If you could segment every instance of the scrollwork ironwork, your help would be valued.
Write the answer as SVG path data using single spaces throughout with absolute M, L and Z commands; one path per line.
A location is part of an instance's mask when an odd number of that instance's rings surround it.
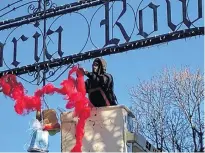
M 12 12 L 13 12 L 18 9 L 23 8 L 28 5 L 27 10 L 28 14 L 34 14 L 40 11 L 42 11 L 42 9 L 45 2 L 46 4 L 46 9 L 52 9 L 57 7 L 57 4 L 55 3 L 51 0 L 37 0 L 28 2 L 18 5 L 17 4 L 21 3 L 22 1 L 23 3 L 23 0 L 20 0 L 16 1 L 0 9 L 0 12 L 7 10 L 9 10 L 0 15 L 0 17 L 2 17 Z M 15 6 L 16 4 L 18 6 Z
M 33 14 L 38 12 L 40 9 L 40 8 L 35 6 L 34 4 L 30 4 L 27 9 L 29 14 Z
M 46 79 L 47 82 L 56 82 L 54 81 L 58 80 L 58 78 L 60 78 L 63 74 L 67 72 L 69 68 L 72 68 L 72 64 L 70 64 L 66 66 L 61 65 L 61 66 L 49 69 L 49 70 L 45 79 Z M 63 71 L 61 72 L 59 72 L 63 67 L 65 67 Z M 57 74 L 58 71 L 58 74 L 59 75 L 55 76 L 55 78 L 54 78 L 51 77 L 54 77 L 55 74 Z M 53 79 L 52 80 L 48 80 L 50 79 L 52 78 Z
M 0 17 L 3 17 L 8 14 L 17 10 L 21 8 L 23 8 L 28 5 L 29 5 L 28 8 L 28 10 L 35 10 L 35 5 L 32 3 L 38 3 L 38 0 L 34 0 L 36 1 L 31 1 L 17 6 L 13 6 L 13 5 L 17 4 L 19 4 L 17 3 L 21 1 L 17 1 L 15 4 L 15 2 L 11 4 L 6 7 L 5 7 L 0 10 L 4 10 L 10 8 L 12 5 L 13 7 L 14 8 L 12 8 L 4 13 L 0 15 Z M 29 14 L 29 11 L 28 12 Z
M 144 2 L 144 0 L 138 1 L 138 5 L 135 9 L 133 4 L 126 2 L 129 0 L 112 0 L 106 1 L 98 0 L 86 0 L 83 2 L 77 2 L 60 6 L 59 7 L 51 0 L 40 0 L 32 1 L 19 5 L 21 0 L 8 5 L 0 10 L 0 12 L 9 9 L 3 16 L 19 8 L 26 6 L 30 15 L 22 19 L 23 18 L 14 19 L 15 22 L 11 21 L 5 23 L 0 21 L 0 31 L 9 28 L 15 28 L 7 37 L 5 43 L 0 42 L 5 45 L 12 32 L 22 25 L 32 23 L 37 30 L 29 37 L 32 39 L 34 46 L 34 64 L 41 65 L 40 58 L 46 51 L 46 55 L 50 55 L 43 58 L 49 60 L 52 64 L 52 60 L 56 60 L 60 63 L 50 68 L 49 66 L 37 67 L 35 71 L 31 67 L 32 71 L 21 72 L 18 74 L 28 73 L 29 76 L 33 77 L 31 81 L 27 80 L 28 82 L 33 83 L 37 80 L 37 84 L 42 83 L 42 79 L 44 79 L 48 82 L 53 82 L 57 79 L 71 67 L 70 63 L 72 63 L 69 58 L 79 61 L 83 60 L 83 58 L 88 59 L 92 59 L 91 55 L 82 53 L 90 40 L 91 47 L 97 48 L 91 52 L 96 52 L 100 51 L 99 55 L 104 55 L 111 54 L 114 52 L 119 52 L 119 48 L 123 50 L 120 46 L 124 46 L 126 51 L 127 44 L 130 47 L 140 48 L 150 44 L 154 45 L 163 42 L 164 37 L 168 37 L 170 42 L 173 39 L 177 40 L 181 37 L 191 37 L 191 35 L 201 35 L 201 29 L 197 30 L 196 21 L 202 18 L 202 10 L 201 6 L 202 0 L 197 0 L 198 4 L 198 14 L 195 18 L 190 20 L 187 12 L 190 1 L 178 1 L 182 7 L 181 11 L 183 22 L 181 19 L 175 26 L 171 16 L 173 14 L 170 0 L 166 0 L 165 3 L 167 11 L 167 27 L 173 31 L 171 32 L 179 32 L 179 38 L 172 37 L 168 34 L 159 39 L 154 38 L 149 40 L 150 37 L 153 36 L 154 32 L 158 31 L 158 20 L 160 16 L 157 15 L 158 11 L 159 3 L 153 2 Z M 76 51 L 75 50 L 75 55 L 65 56 L 62 46 L 62 36 L 66 28 L 60 25 L 55 26 L 58 20 L 67 13 L 76 14 L 82 18 L 81 23 L 85 21 L 84 29 L 88 29 L 88 34 L 86 30 L 86 39 L 84 44 L 84 37 L 82 40 L 83 47 Z M 94 35 L 91 35 L 91 30 L 96 22 L 104 32 L 103 34 L 105 39 L 102 46 L 94 43 Z M 143 26 L 143 18 L 146 14 L 147 9 L 153 17 L 153 20 L 147 30 Z M 90 7 L 93 6 L 100 6 L 93 12 L 92 16 L 87 17 L 81 12 L 77 12 L 78 10 Z M 131 22 L 129 18 L 129 26 L 123 22 L 123 17 L 125 17 L 127 12 L 133 17 L 133 27 L 130 28 Z M 132 37 L 137 35 L 139 35 L 148 40 L 140 40 L 136 42 L 139 46 L 133 43 L 131 47 L 130 45 Z M 13 46 L 17 45 L 18 38 L 21 38 L 19 44 L 22 43 L 26 44 L 27 36 L 22 34 L 22 37 L 15 37 Z M 50 50 L 50 43 L 54 37 L 57 39 L 57 51 L 52 48 Z M 178 31 L 183 24 L 189 29 L 190 29 L 194 32 L 183 33 Z M 105 14 L 99 18 L 95 18 L 103 6 Z M 113 15 L 114 4 L 118 5 L 119 3 L 120 8 L 117 13 Z M 38 49 L 40 50 L 38 43 L 41 39 L 43 37 L 43 46 L 40 53 L 38 53 Z M 46 22 L 49 17 L 55 17 L 53 22 L 49 25 L 50 22 Z M 15 58 L 16 63 L 13 63 L 16 68 L 18 65 L 18 60 Z M 44 23 L 43 30 L 40 25 L 42 19 Z M 119 35 L 115 35 L 115 30 L 119 31 Z M 6 68 L 10 69 L 3 59 Z M 62 60 L 55 59 L 58 55 Z M 106 53 L 108 49 L 113 51 L 112 52 Z M 78 46 L 82 46 L 77 39 Z M 64 62 L 64 57 L 68 58 L 66 62 Z M 191 29 L 191 25 L 196 28 Z M 19 6 L 14 7 L 15 3 Z M 156 42 L 150 42 L 156 39 Z M 65 64 L 69 64 L 65 68 Z M 46 77 L 42 76 L 46 73 Z M 21 22 L 26 22 L 24 23 L 18 24 Z M 112 1 L 111 5 L 108 4 Z M 55 13 L 59 11 L 60 13 Z M 17 54 L 17 49 L 15 53 Z
M 134 33 L 135 27 L 136 18 L 134 9 L 130 4 L 125 1 L 127 0 L 117 0 L 115 1 L 119 1 L 123 3 L 122 10 L 120 14 L 118 16 L 116 21 L 114 23 L 113 20 L 113 12 L 112 15 L 112 22 L 113 22 L 111 26 L 112 34 L 116 25 L 119 29 L 122 35 L 126 42 L 129 42 Z M 108 26 L 109 28 L 109 21 L 111 20 L 109 15 L 109 11 L 114 8 L 114 6 L 115 2 L 112 2 L 112 4 L 109 8 L 108 5 L 106 9 L 106 6 L 107 4 L 102 5 L 98 7 L 98 8 L 94 13 L 90 21 L 90 32 L 91 30 L 92 23 L 94 20 L 94 18 L 98 11 L 104 6 L 105 6 L 105 19 L 101 21 L 100 26 L 103 26 L 101 25 L 102 23 L 105 27 L 105 31 L 107 32 L 107 34 L 105 34 L 105 46 L 104 44 L 103 48 L 110 45 L 115 45 L 115 46 L 119 44 L 120 40 L 121 39 L 115 38 L 114 39 L 113 34 L 111 39 L 108 33 L 109 33 L 110 33 Z M 121 23 L 119 21 L 122 16 L 125 15 L 126 11 L 127 11 L 127 7 L 125 7 L 125 5 L 129 7 L 130 8 L 132 13 L 134 17 L 132 18 L 134 19 L 133 26 L 132 30 L 130 35 L 128 35 L 125 29 Z M 90 40 L 94 48 L 98 49 L 102 47 L 97 46 L 94 42 L 92 38 L 92 36 L 90 33 Z M 109 3 L 108 1 L 107 3 Z
M 56 6 L 58 5 L 51 0 L 45 0 L 47 9 L 50 9 L 58 7 Z

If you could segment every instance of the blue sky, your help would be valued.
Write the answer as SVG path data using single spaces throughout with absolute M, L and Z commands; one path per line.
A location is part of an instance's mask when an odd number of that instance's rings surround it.
M 119 104 L 130 106 L 129 89 L 139 83 L 137 79 L 144 80 L 149 80 L 152 76 L 156 75 L 165 68 L 175 68 L 179 69 L 184 66 L 188 66 L 193 70 L 199 69 L 203 72 L 204 68 L 204 50 L 203 48 L 204 36 L 197 37 L 189 38 L 151 47 L 114 55 L 104 57 L 108 64 L 107 72 L 113 74 L 115 86 L 115 92 L 119 102 Z M 14 101 L 7 97 L 1 94 L 0 99 L 0 118 L 1 122 L 0 127 L 0 151 L 5 152 L 19 151 L 24 151 L 24 145 L 29 142 L 30 137 L 28 129 L 29 129 L 29 123 L 35 116 L 35 112 L 25 116 L 20 116 L 15 113 L 14 108 Z M 60 18 L 50 29 L 56 30 L 61 25 L 63 28 L 62 49 L 65 56 L 72 54 L 77 53 L 82 49 L 87 38 L 88 30 L 86 20 L 80 15 L 76 13 L 70 15 L 66 15 Z M 13 53 L 13 45 L 11 41 L 14 37 L 18 38 L 23 34 L 29 38 L 26 42 L 23 43 L 19 41 L 18 47 L 17 60 L 21 62 L 18 66 L 21 66 L 34 63 L 33 55 L 34 43 L 33 34 L 37 31 L 40 33 L 39 29 L 33 27 L 33 25 L 26 25 L 16 29 L 10 36 L 6 42 L 4 50 L 4 55 L 5 61 L 10 68 L 14 67 L 11 65 Z M 166 1 L 156 0 L 144 0 L 139 8 L 141 9 L 151 2 L 160 6 L 158 8 L 158 31 L 152 34 L 151 36 L 171 32 L 171 29 L 167 26 L 166 5 Z M 93 18 L 91 34 L 92 39 L 96 46 L 100 48 L 104 45 L 104 26 L 100 27 L 100 22 L 104 17 L 104 7 L 101 7 Z M 129 6 L 127 11 L 120 21 L 124 26 L 128 34 L 130 35 L 134 27 L 135 27 L 131 40 L 138 40 L 143 38 L 138 35 L 138 31 L 134 24 L 132 10 Z M 65 108 L 65 102 L 62 96 L 56 95 L 51 96 L 46 96 L 46 100 L 50 108 Z M 173 21 L 176 25 L 181 22 L 181 3 L 177 0 L 172 0 L 172 15 Z M 58 133 L 57 135 L 49 137 L 49 152 L 60 151 L 60 134 Z M 151 32 L 152 30 L 152 11 L 147 8 L 144 12 L 144 26 L 145 30 Z M 195 0 L 190 0 L 190 4 L 188 6 L 190 20 L 194 20 L 197 15 L 197 4 Z M 4 16 L 0 18 L 0 21 L 27 14 L 27 7 L 26 7 Z M 53 34 L 51 38 L 53 42 L 48 45 L 48 49 L 50 53 L 54 53 L 57 49 L 57 34 Z M 88 20 L 90 22 L 92 16 L 99 7 L 93 7 L 93 8 L 80 11 Z M 27 83 L 20 79 L 17 79 L 23 83 L 30 96 L 38 87 L 38 86 Z M 122 3 L 119 2 L 114 5 L 114 21 L 116 20 L 122 10 Z M 6 38 L 13 29 L 0 31 L 0 42 L 5 42 Z M 125 42 L 118 28 L 116 26 L 113 33 L 115 37 L 120 38 L 120 44 Z M 80 62 L 81 66 L 88 70 L 91 70 L 92 59 L 91 61 Z M 137 12 L 137 6 L 139 5 L 139 1 L 131 0 L 126 0 Z M 89 40 L 83 51 L 95 49 L 90 40 Z M 59 86 L 60 82 L 67 77 L 67 73 L 65 73 L 53 84 Z M 60 5 L 67 3 L 74 2 L 73 0 L 58 0 L 57 4 Z M 1 1 L 0 9 L 14 1 L 10 1 Z M 204 19 L 195 22 L 195 26 L 203 26 Z M 42 38 L 39 38 L 39 53 L 42 46 Z M 32 76 L 24 75 L 22 77 L 29 80 L 32 80 Z M 180 29 L 186 29 L 187 27 L 183 23 Z M 54 19 L 47 20 L 49 26 Z M 4 70 L 8 67 L 4 65 L 0 70 Z M 42 30 L 42 21 L 40 27 Z M 0 15 L 4 13 L 1 11 Z M 59 56 L 56 54 L 55 58 Z M 27 2 L 26 0 L 22 2 Z

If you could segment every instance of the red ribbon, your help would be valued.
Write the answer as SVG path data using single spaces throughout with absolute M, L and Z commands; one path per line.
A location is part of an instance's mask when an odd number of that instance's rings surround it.
M 66 96 L 65 100 L 68 100 L 66 107 L 67 109 L 74 108 L 74 115 L 78 117 L 79 118 L 78 122 L 76 126 L 76 144 L 72 150 L 70 151 L 73 152 L 82 152 L 81 147 L 82 149 L 82 141 L 84 134 L 84 129 L 85 123 L 87 119 L 90 115 L 90 107 L 89 103 L 90 103 L 86 96 L 86 92 L 84 80 L 84 75 L 82 71 L 77 67 L 79 66 L 74 66 L 69 72 L 69 74 L 68 79 L 62 81 L 60 85 L 61 85 L 61 88 L 57 88 L 52 85 L 53 84 L 48 84 L 43 87 L 42 88 L 37 90 L 34 94 L 34 96 L 29 96 L 25 94 L 25 90 L 23 86 L 19 81 L 18 83 L 15 75 L 8 74 L 0 78 L 0 86 L 2 87 L 2 91 L 5 95 L 10 97 L 11 98 L 15 101 L 15 105 L 14 108 L 17 114 L 18 114 L 22 115 L 27 114 L 32 111 L 39 111 L 41 108 L 41 98 L 44 94 L 48 94 L 51 95 L 55 93 L 58 93 Z M 77 77 L 75 80 L 71 75 L 75 72 Z

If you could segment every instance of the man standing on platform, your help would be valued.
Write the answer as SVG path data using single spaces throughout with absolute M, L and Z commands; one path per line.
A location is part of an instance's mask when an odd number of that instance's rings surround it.
M 93 63 L 92 66 L 92 72 L 85 71 L 83 68 L 82 70 L 84 73 L 88 78 L 85 83 L 86 87 L 86 91 L 88 94 L 90 102 L 92 103 L 94 107 L 99 107 L 108 106 L 117 105 L 117 99 L 114 93 L 114 83 L 113 78 L 111 74 L 106 73 L 106 63 L 104 59 L 100 58 L 96 58 Z

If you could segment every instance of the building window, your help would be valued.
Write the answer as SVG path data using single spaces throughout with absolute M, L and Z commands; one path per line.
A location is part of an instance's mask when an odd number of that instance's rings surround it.
M 146 147 L 150 152 L 151 146 L 151 145 L 147 140 L 146 142 Z
M 132 143 L 127 143 L 127 151 L 128 153 L 132 153 L 133 152 L 132 147 Z
M 133 121 L 132 117 L 128 116 L 127 119 L 127 125 L 128 131 L 133 132 L 134 132 L 133 128 L 134 124 L 133 126 Z

